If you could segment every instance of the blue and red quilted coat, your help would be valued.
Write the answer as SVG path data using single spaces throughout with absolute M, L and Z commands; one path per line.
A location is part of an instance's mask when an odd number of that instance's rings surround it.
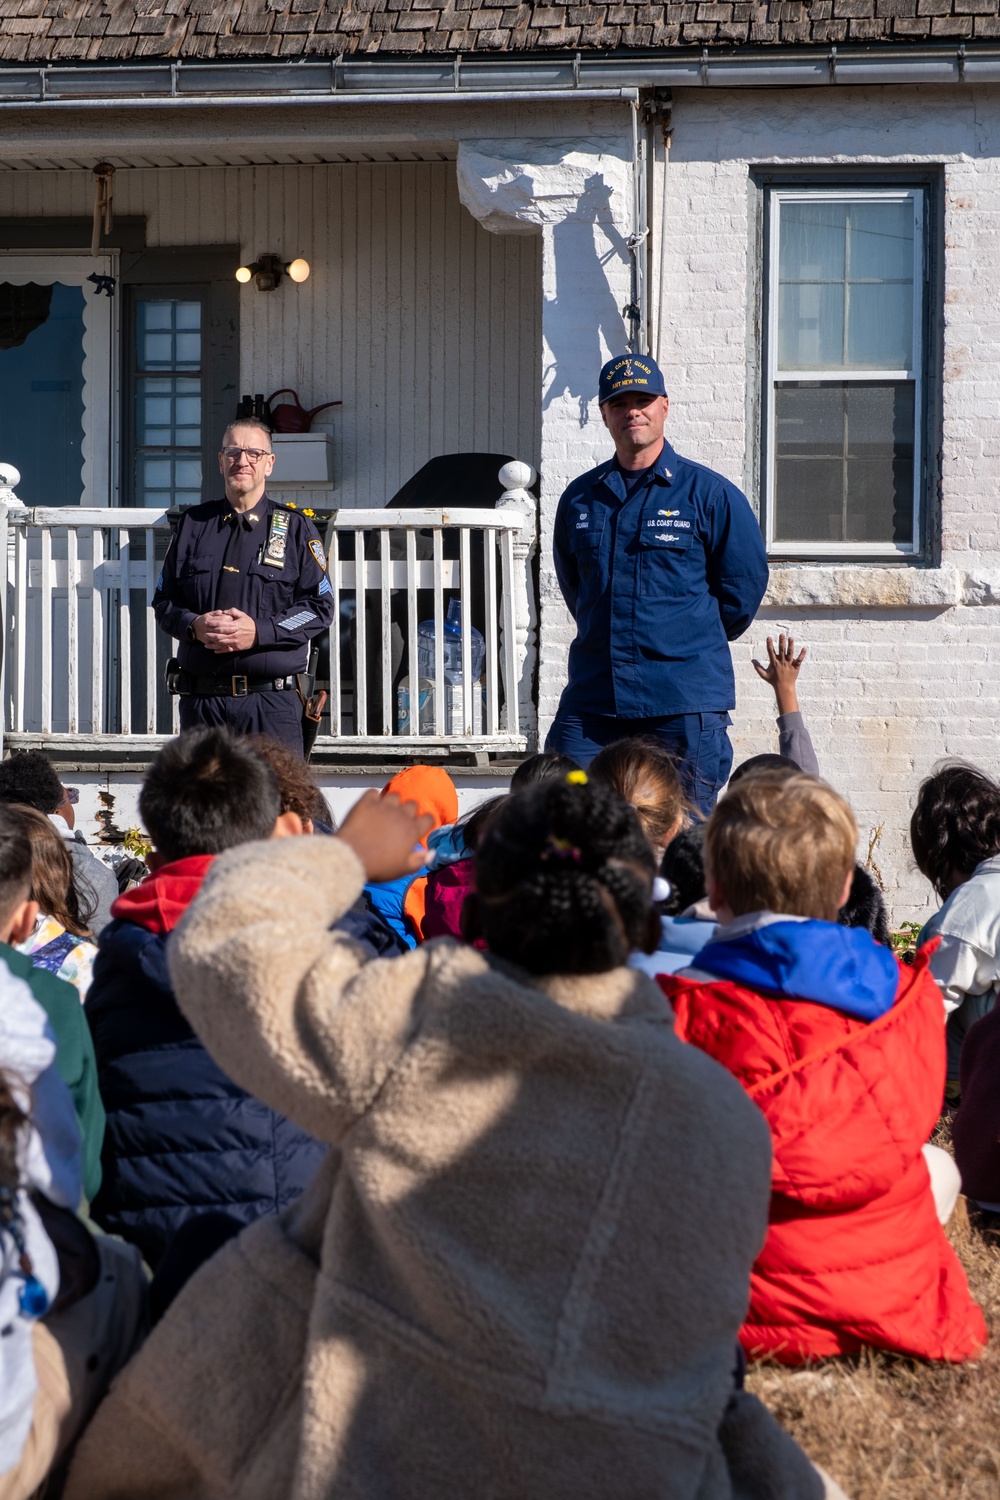
M 984 1317 L 971 1295 L 964 1272 L 938 1221 L 923 1149 L 939 1115 L 946 1073 L 943 1000 L 927 966 L 929 949 L 921 950 L 913 967 L 901 965 L 866 932 L 817 921 L 778 920 L 729 942 L 716 940 L 697 956 L 698 969 L 658 978 L 675 1012 L 678 1035 L 715 1058 L 740 1080 L 769 1122 L 775 1152 L 768 1237 L 752 1271 L 751 1305 L 740 1339 L 748 1355 L 794 1364 L 874 1346 L 928 1359 L 959 1362 L 976 1356 L 988 1338 Z M 720 1204 L 720 1232 L 724 1232 L 725 1204 Z

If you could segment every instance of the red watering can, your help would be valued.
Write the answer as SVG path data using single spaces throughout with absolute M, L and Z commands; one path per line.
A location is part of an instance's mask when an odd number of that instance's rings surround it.
M 343 404 L 340 400 L 323 403 L 310 410 L 303 407 L 297 393 L 290 388 L 281 388 L 269 397 L 267 404 L 271 409 L 272 424 L 275 431 L 282 433 L 305 433 L 309 431 L 314 417 L 323 410 Z M 278 395 L 289 394 L 293 399 L 293 403 L 282 403 L 275 407 L 273 403 Z

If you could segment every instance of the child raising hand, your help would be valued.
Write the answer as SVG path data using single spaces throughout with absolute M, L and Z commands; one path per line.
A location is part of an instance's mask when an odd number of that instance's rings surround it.
M 807 648 L 803 647 L 796 657 L 794 637 L 780 633 L 776 648 L 772 637 L 768 636 L 766 642 L 768 661 L 766 666 L 754 658 L 752 664 L 758 676 L 772 687 L 775 694 L 779 735 L 779 754 L 782 759 L 792 761 L 802 771 L 811 775 L 819 775 L 818 760 L 800 710 L 797 694 L 797 685 L 800 671 L 807 655 Z

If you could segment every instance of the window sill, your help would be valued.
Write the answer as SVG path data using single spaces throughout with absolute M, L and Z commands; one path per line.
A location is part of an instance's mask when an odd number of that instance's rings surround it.
M 773 563 L 763 608 L 947 609 L 962 604 L 1000 604 L 1000 575 L 970 575 L 951 567 L 927 568 L 923 567 L 833 564 L 804 565 Z

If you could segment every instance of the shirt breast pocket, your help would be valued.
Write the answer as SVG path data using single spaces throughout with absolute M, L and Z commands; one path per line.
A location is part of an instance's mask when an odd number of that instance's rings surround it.
M 208 561 L 194 557 L 188 557 L 177 570 L 176 579 L 179 598 L 178 602 L 184 607 L 200 614 L 210 611 L 213 607 L 215 587 L 215 574 Z
M 268 563 L 255 560 L 248 567 L 248 603 L 246 611 L 252 618 L 265 617 L 283 610 L 292 600 L 296 580 L 290 573 L 289 566 L 279 569 Z
M 601 583 L 601 556 L 604 527 L 603 518 L 598 524 L 572 530 L 569 535 L 569 549 L 572 554 L 577 571 L 581 587 Z
M 677 593 L 688 578 L 692 559 L 693 536 L 691 532 L 670 527 L 645 528 L 640 540 L 640 592 L 643 597 L 663 597 Z

